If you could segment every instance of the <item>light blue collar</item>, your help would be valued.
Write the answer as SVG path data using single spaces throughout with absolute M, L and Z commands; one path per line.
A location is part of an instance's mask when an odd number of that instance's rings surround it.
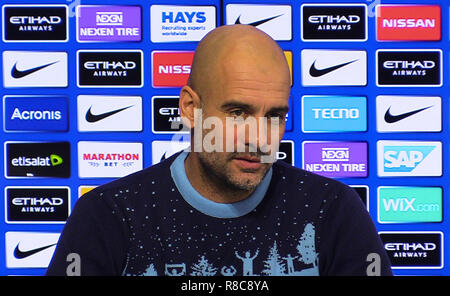
M 218 218 L 236 218 L 244 215 L 255 209 L 265 196 L 272 177 L 272 167 L 268 172 L 256 189 L 249 197 L 241 201 L 233 203 L 218 203 L 210 200 L 201 195 L 190 183 L 186 174 L 185 167 L 185 160 L 189 152 L 183 151 L 173 162 L 170 168 L 172 177 L 176 186 L 184 199 L 188 203 L 193 207 L 204 214 Z

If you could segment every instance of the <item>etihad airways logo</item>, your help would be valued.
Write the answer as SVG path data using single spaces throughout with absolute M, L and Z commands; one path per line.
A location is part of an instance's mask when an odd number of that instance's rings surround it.
M 377 40 L 382 41 L 437 41 L 441 39 L 441 7 L 438 5 L 377 5 L 376 9 L 377 33 Z
M 92 142 L 80 141 L 78 144 L 78 160 L 79 178 L 115 178 L 122 177 L 143 169 L 143 152 L 142 143 L 108 142 Z
M 3 5 L 2 10 L 3 21 L 2 32 L 4 42 L 64 42 L 68 41 L 68 7 L 65 5 L 34 5 L 28 4 L 26 5 Z
M 288 41 L 292 39 L 292 7 L 289 5 L 276 5 L 254 4 L 226 4 L 226 25 L 239 24 L 244 24 L 253 26 L 263 31 L 269 35 L 275 40 L 280 41 Z
M 301 5 L 302 24 L 301 28 L 302 32 L 301 36 L 303 41 L 363 41 L 367 40 L 367 6 L 363 4 L 305 4 Z

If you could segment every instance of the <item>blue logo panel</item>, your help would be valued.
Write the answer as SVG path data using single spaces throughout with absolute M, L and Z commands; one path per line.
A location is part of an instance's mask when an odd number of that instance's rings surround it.
M 304 96 L 302 99 L 303 110 L 302 119 L 303 132 L 361 132 L 367 130 L 367 102 L 366 97 L 352 96 Z
M 63 132 L 68 130 L 68 101 L 67 97 L 61 96 L 4 96 L 4 130 L 14 132 L 37 131 L 48 131 Z

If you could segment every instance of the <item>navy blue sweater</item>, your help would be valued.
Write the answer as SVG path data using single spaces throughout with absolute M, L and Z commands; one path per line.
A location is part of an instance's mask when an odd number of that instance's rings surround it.
M 372 221 L 358 195 L 349 187 L 335 180 L 323 177 L 291 166 L 281 161 L 276 162 L 252 195 L 242 201 L 230 204 L 216 203 L 201 196 L 190 184 L 185 172 L 184 163 L 187 153 L 178 153 L 162 162 L 141 171 L 98 187 L 81 197 L 77 202 L 63 230 L 52 260 L 47 271 L 47 275 L 66 275 L 68 253 L 76 253 L 80 256 L 81 275 L 191 275 L 195 276 L 272 275 L 365 275 L 369 264 L 366 260 L 370 253 L 378 253 L 381 259 L 381 275 L 392 275 L 388 258 Z

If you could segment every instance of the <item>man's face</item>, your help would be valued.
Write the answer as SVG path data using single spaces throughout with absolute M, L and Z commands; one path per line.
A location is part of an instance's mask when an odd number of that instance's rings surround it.
M 265 157 L 277 151 L 270 151 L 277 147 L 283 136 L 285 128 L 285 119 L 289 106 L 290 81 L 278 78 L 284 75 L 277 76 L 277 71 L 262 71 L 254 69 L 250 66 L 238 65 L 238 68 L 224 69 L 217 87 L 207 93 L 208 97 L 203 99 L 202 114 L 203 122 L 212 116 L 221 121 L 221 126 L 212 126 L 208 129 L 203 128 L 203 145 L 213 142 L 217 147 L 223 146 L 213 152 L 198 152 L 200 162 L 208 175 L 221 181 L 228 188 L 250 191 L 254 190 L 262 180 L 270 168 L 272 163 L 265 161 Z M 244 146 L 244 151 L 237 149 Z M 217 145 L 221 139 L 222 145 Z M 211 137 L 212 133 L 216 138 Z

